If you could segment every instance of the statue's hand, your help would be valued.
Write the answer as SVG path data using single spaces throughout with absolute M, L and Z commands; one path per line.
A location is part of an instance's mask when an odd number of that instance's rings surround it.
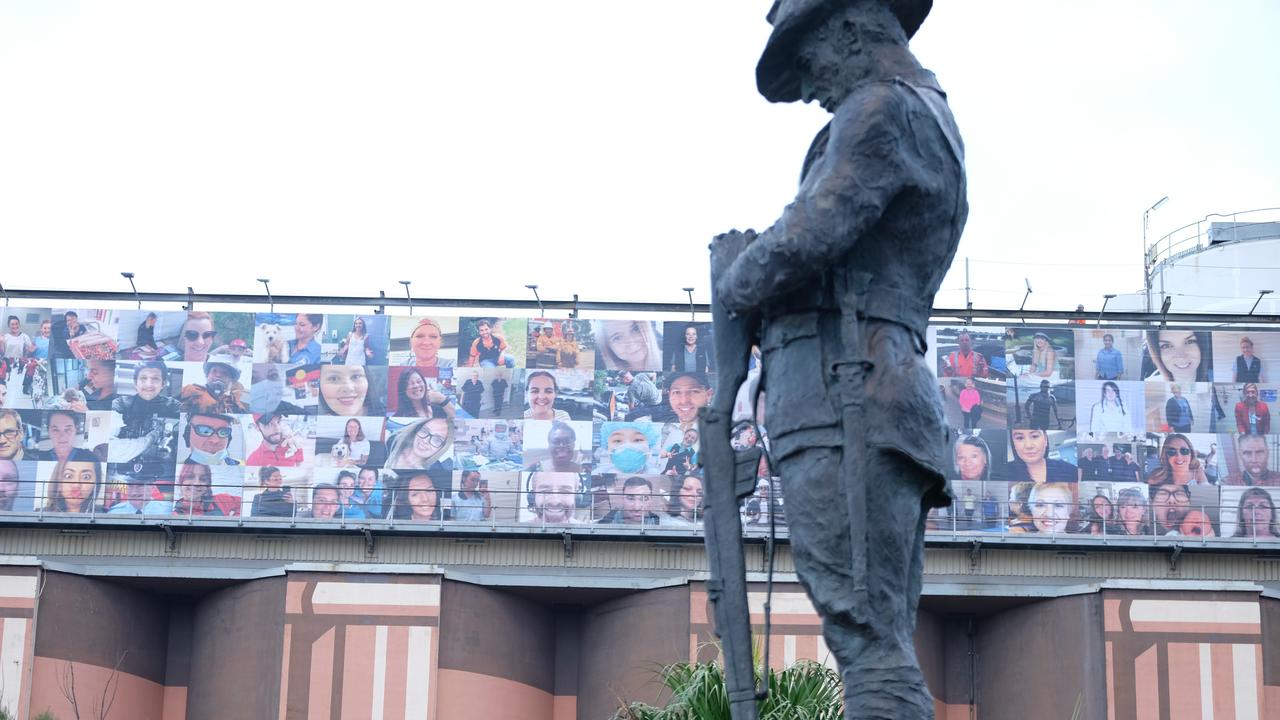
M 742 271 L 736 260 L 757 237 L 756 231 L 749 229 L 742 232 L 735 229 L 714 237 L 711 247 L 712 278 L 715 285 L 716 301 L 735 314 L 739 314 L 751 309 L 756 299 L 751 297 L 739 297 L 736 288 L 741 286 L 738 276 Z

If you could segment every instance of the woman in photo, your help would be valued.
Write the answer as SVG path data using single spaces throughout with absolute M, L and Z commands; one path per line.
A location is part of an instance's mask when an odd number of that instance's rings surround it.
M 1280 538 L 1280 526 L 1277 522 L 1276 508 L 1271 495 L 1264 489 L 1257 487 L 1249 487 L 1240 496 L 1237 509 L 1237 526 L 1233 537 L 1272 538 Z
M 440 494 L 431 476 L 425 472 L 419 472 L 410 476 L 401 491 L 397 493 L 394 515 L 395 519 L 426 522 L 441 520 L 439 503 Z
M 965 430 L 970 430 L 976 427 L 982 415 L 981 395 L 976 386 L 975 381 L 971 378 L 965 378 L 964 383 L 964 388 L 960 393 L 958 399 L 963 418 Z
M 283 485 L 283 475 L 279 468 L 272 466 L 265 466 L 258 469 L 260 491 L 254 496 L 251 508 L 251 515 L 255 517 L 292 517 L 296 514 L 291 489 Z
M 705 373 L 710 371 L 709 352 L 705 344 L 701 341 L 697 326 L 690 324 L 683 329 L 683 343 L 675 347 L 667 360 L 665 370 L 672 372 L 700 372 Z
M 1133 431 L 1131 419 L 1124 406 L 1117 383 L 1111 381 L 1107 381 L 1102 384 L 1100 400 L 1092 405 L 1090 416 L 1090 431 L 1096 438 L 1108 433 L 1127 433 Z
M 1009 469 L 1011 482 L 1032 481 L 1038 485 L 1044 483 L 1069 483 L 1078 481 L 1078 472 L 1076 467 L 1064 461 L 1048 458 L 1048 438 L 1045 431 L 1033 428 L 1016 428 L 1010 431 L 1010 437 L 1014 452 L 1014 457 Z
M 387 467 L 394 469 L 424 469 L 439 465 L 449 469 L 452 465 L 450 456 L 454 437 L 453 423 L 444 418 L 430 418 L 413 422 L 406 426 L 393 437 L 388 453 Z
M 1153 486 L 1167 484 L 1187 485 L 1191 483 L 1208 484 L 1200 457 L 1196 453 L 1188 437 L 1181 434 L 1171 434 L 1165 437 L 1159 455 L 1160 465 L 1147 476 L 1147 483 Z
M 401 372 L 397 384 L 397 401 L 395 416 L 402 417 L 431 417 L 440 415 L 448 410 L 445 396 L 429 384 L 425 376 L 414 367 Z
M 225 515 L 215 502 L 212 490 L 212 472 L 209 466 L 193 463 L 182 463 L 178 478 L 178 496 L 173 504 L 172 515 L 187 516 L 195 515 L 220 517 Z
M 1115 522 L 1115 513 L 1113 503 L 1107 495 L 1099 492 L 1090 501 L 1087 517 L 1082 519 L 1078 531 L 1082 533 L 1087 533 L 1093 535 L 1101 535 L 1113 532 L 1113 526 Z
M 343 439 L 339 441 L 347 447 L 347 455 L 344 461 L 344 465 L 355 466 L 361 466 L 367 461 L 370 450 L 370 442 L 366 439 L 360 420 L 352 418 L 345 423 Z
M 382 406 L 369 390 L 369 379 L 366 368 L 362 366 L 326 365 L 321 367 L 320 378 L 320 410 L 322 414 L 355 417 L 365 416 L 369 417 L 382 415 Z
M 1116 517 L 1117 522 L 1113 525 L 1108 527 L 1109 534 L 1116 534 L 1134 536 L 1143 536 L 1151 534 L 1151 529 L 1148 523 L 1148 512 L 1149 504 L 1147 495 L 1140 488 L 1129 487 L 1120 491 L 1117 502 Z
M 87 513 L 92 510 L 101 486 L 102 477 L 101 466 L 98 462 L 73 460 L 56 462 L 49 480 L 47 502 L 44 510 L 48 512 Z
M 1056 366 L 1056 352 L 1048 335 L 1042 332 L 1037 332 L 1034 336 L 1031 364 L 1027 374 L 1037 377 L 1048 378 L 1052 376 Z
M 540 420 L 556 420 L 566 422 L 570 420 L 568 412 L 554 407 L 555 401 L 558 394 L 558 384 L 554 376 L 546 371 L 534 371 L 527 377 L 527 402 L 529 409 L 522 414 L 525 419 Z
M 452 520 L 472 522 L 481 522 L 490 518 L 492 514 L 492 502 L 487 481 L 483 480 L 480 473 L 476 471 L 464 471 L 461 476 L 460 483 L 461 489 L 454 494 L 452 505 Z
M 187 312 L 187 317 L 179 332 L 178 347 L 183 356 L 181 360 L 189 362 L 204 362 L 208 360 L 212 349 L 216 346 L 217 333 L 214 327 L 214 320 L 211 313 L 199 311 Z
M 366 519 L 366 514 L 356 499 L 357 481 L 355 473 L 344 470 L 339 473 L 337 481 L 340 509 L 339 513 L 342 518 L 347 520 L 358 519 Z
M 703 481 L 701 477 L 695 474 L 686 474 L 682 478 L 678 487 L 673 490 L 668 516 L 662 518 L 662 524 L 690 525 L 704 521 L 704 502 Z
M 410 334 L 409 339 L 411 355 L 405 360 L 404 365 L 430 368 L 451 368 L 456 364 L 452 359 L 440 357 L 439 352 L 443 342 L 443 334 L 439 322 L 431 318 L 422 318 Z
M 343 341 L 339 350 L 339 354 L 342 358 L 344 364 L 350 366 L 364 366 L 374 355 L 373 349 L 369 347 L 367 327 L 364 318 L 356 317 L 353 322 L 352 329 Z
M 954 460 L 958 478 L 967 481 L 985 481 L 990 479 L 990 451 L 988 445 L 982 438 L 975 436 L 963 436 L 954 445 Z
M 1069 485 L 1058 483 L 1038 484 L 1032 489 L 1028 500 L 1032 521 L 1033 532 L 1044 534 L 1056 534 L 1068 532 L 1075 502 L 1074 493 Z
M 1213 382 L 1210 333 L 1181 330 L 1146 331 L 1146 357 L 1143 362 L 1144 374 L 1147 379 L 1181 383 Z
M 597 336 L 599 346 L 599 355 L 605 369 L 631 371 L 658 370 L 662 362 L 660 338 L 652 322 L 628 320 L 600 320 Z

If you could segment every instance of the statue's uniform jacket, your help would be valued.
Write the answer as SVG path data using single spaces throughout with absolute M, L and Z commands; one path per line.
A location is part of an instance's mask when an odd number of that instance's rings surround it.
M 809 151 L 798 195 L 779 220 L 738 257 L 717 286 L 719 299 L 734 311 L 758 310 L 763 316 L 761 348 L 764 355 L 767 427 L 775 457 L 781 459 L 810 447 L 839 448 L 844 444 L 833 367 L 851 356 L 842 345 L 840 303 L 836 293 L 854 273 L 869 273 L 872 279 L 861 303 L 865 351 L 873 366 L 865 380 L 866 443 L 869 447 L 895 451 L 924 469 L 934 479 L 927 492 L 930 505 L 945 504 L 950 494 L 943 475 L 947 463 L 946 429 L 933 377 L 924 358 L 924 334 L 934 297 L 953 258 L 967 214 L 962 145 L 944 95 L 931 72 L 921 70 L 909 77 L 869 82 L 857 87 L 837 108 Z

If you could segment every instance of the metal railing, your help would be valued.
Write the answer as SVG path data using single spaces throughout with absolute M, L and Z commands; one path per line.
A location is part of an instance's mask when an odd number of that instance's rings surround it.
M 1202 219 L 1176 229 L 1157 240 L 1146 249 L 1148 272 L 1160 264 L 1198 251 L 1216 243 L 1231 242 L 1242 237 L 1241 229 L 1251 224 L 1280 222 L 1280 208 L 1264 208 L 1232 213 L 1207 215 Z M 1215 224 L 1226 224 L 1226 228 L 1219 228 L 1217 232 L 1211 234 L 1210 229 Z M 1245 239 L 1263 239 L 1250 235 Z M 1280 228 L 1274 236 L 1280 238 Z
M 271 514 L 255 514 L 253 498 L 261 489 L 238 486 L 213 486 L 195 502 L 154 492 L 144 497 L 113 497 L 84 504 L 82 513 L 60 510 L 43 497 L 20 496 L 5 507 L 31 505 L 29 510 L 0 510 L 0 524 L 133 526 L 169 525 L 295 529 L 410 531 L 455 531 L 467 534 L 527 534 L 530 530 L 632 535 L 658 533 L 667 537 L 701 538 L 702 523 L 700 498 L 686 505 L 669 493 L 628 493 L 593 487 L 572 493 L 504 489 L 464 496 L 459 489 L 441 492 L 400 486 L 380 488 L 377 498 L 361 492 L 335 497 L 327 489 L 317 499 L 309 490 L 297 489 L 300 501 L 279 503 Z M 931 541 L 998 537 L 1001 544 L 1064 542 L 1076 544 L 1196 544 L 1221 546 L 1280 547 L 1280 523 L 1274 510 L 1270 523 L 1255 524 L 1239 517 L 1237 505 L 1154 504 L 1144 507 L 1139 518 L 1091 514 L 1086 503 L 1036 502 L 1026 511 L 1010 512 L 1009 504 L 986 500 L 970 505 L 961 499 L 950 507 L 930 512 L 925 535 Z M 774 514 L 782 537 L 786 537 L 785 503 L 758 496 L 741 503 L 745 537 L 767 535 L 770 511 Z

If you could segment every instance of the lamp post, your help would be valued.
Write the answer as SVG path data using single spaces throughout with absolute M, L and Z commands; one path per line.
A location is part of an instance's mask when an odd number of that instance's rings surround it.
M 1143 231 L 1142 244 L 1144 275 L 1144 282 L 1146 290 L 1145 308 L 1147 312 L 1151 312 L 1151 280 L 1150 273 L 1152 266 L 1150 259 L 1151 255 L 1148 251 L 1147 238 L 1150 214 L 1164 205 L 1170 198 L 1166 195 L 1157 201 L 1143 213 Z

